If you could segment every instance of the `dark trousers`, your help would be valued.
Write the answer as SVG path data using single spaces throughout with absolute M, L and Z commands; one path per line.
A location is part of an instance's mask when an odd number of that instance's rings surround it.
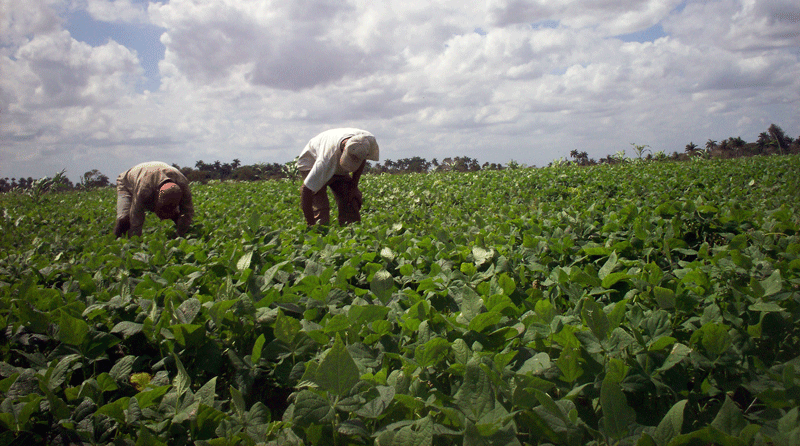
M 349 175 L 334 175 L 334 177 L 313 196 L 312 208 L 314 212 L 314 222 L 326 225 L 330 223 L 330 204 L 326 189 L 330 187 L 336 201 L 338 209 L 338 223 L 343 226 L 350 223 L 361 221 L 360 213 L 361 203 L 361 193 Z M 302 178 L 304 181 L 310 171 L 301 171 Z

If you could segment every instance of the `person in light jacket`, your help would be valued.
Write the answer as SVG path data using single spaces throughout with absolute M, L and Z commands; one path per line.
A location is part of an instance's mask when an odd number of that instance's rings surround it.
M 182 236 L 186 233 L 192 221 L 194 212 L 188 179 L 177 169 L 165 163 L 156 161 L 139 164 L 119 175 L 117 179 L 117 215 L 114 233 L 117 238 L 123 235 L 136 236 L 141 236 L 146 210 L 154 213 L 162 220 L 170 219 L 175 222 L 177 235 Z
M 338 209 L 338 220 L 341 225 L 361 221 L 360 212 L 362 201 L 362 195 L 357 185 L 368 160 L 379 161 L 379 148 L 374 135 L 366 131 L 353 128 L 340 128 L 325 131 L 311 139 L 301 153 L 297 162 L 298 169 L 303 179 L 301 190 L 301 208 L 307 224 L 311 226 L 318 224 L 328 225 L 330 221 L 330 206 L 326 188 L 330 187 L 336 200 Z

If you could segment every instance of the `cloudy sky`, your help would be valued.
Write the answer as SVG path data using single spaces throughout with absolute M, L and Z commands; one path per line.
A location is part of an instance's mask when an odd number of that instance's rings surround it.
M 65 168 L 73 181 L 92 168 L 112 177 L 136 163 L 155 159 L 190 167 L 197 161 L 286 162 L 294 158 L 313 135 L 332 127 L 361 127 L 377 135 L 382 160 L 421 156 L 428 160 L 465 155 L 483 162 L 519 162 L 540 167 L 577 149 L 597 159 L 624 149 L 632 156 L 631 143 L 650 145 L 651 151 L 682 152 L 686 144 L 739 136 L 750 143 L 773 122 L 794 138 L 800 136 L 800 4 L 795 0 L 631 0 L 626 2 L 587 0 L 382 0 L 182 0 L 160 1 L 118 0 L 0 0 L 0 177 L 49 177 Z

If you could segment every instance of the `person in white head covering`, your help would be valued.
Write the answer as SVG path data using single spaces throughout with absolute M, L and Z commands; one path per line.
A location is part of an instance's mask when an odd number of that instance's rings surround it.
M 341 226 L 360 221 L 360 211 L 362 203 L 362 195 L 357 186 L 367 160 L 379 161 L 379 148 L 374 135 L 366 131 L 353 128 L 340 128 L 325 131 L 311 139 L 300 154 L 297 164 L 303 179 L 301 190 L 301 208 L 307 224 L 311 227 L 317 223 L 327 225 L 330 221 L 330 206 L 326 189 L 330 187 L 336 200 L 339 213 L 338 220 Z
M 123 235 L 141 236 L 146 211 L 152 211 L 162 220 L 170 219 L 175 222 L 177 235 L 182 236 L 188 231 L 194 212 L 188 179 L 177 169 L 163 162 L 146 162 L 135 166 L 119 175 L 117 179 L 117 215 L 114 233 L 117 238 Z

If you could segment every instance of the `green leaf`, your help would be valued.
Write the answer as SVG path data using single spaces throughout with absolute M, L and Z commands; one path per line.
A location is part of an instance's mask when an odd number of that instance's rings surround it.
M 457 363 L 464 364 L 468 362 L 471 357 L 472 353 L 469 347 L 463 339 L 459 338 L 452 342 L 451 347 Z
M 252 260 L 253 255 L 253 251 L 250 251 L 242 255 L 238 261 L 236 266 L 239 271 L 243 271 L 248 268 L 250 267 Z
M 592 299 L 590 298 L 584 300 L 581 314 L 585 322 L 597 339 L 602 340 L 606 339 L 609 329 L 609 321 L 602 307 Z
M 667 446 L 684 446 L 703 445 L 726 446 L 746 446 L 748 443 L 736 437 L 728 435 L 711 425 L 690 433 L 677 436 Z
M 670 409 L 666 415 L 659 423 L 656 429 L 653 433 L 653 438 L 658 446 L 665 446 L 675 437 L 680 435 L 684 417 L 684 410 L 688 400 L 681 400 L 670 408 Z
M 406 426 L 400 429 L 389 444 L 407 446 L 432 446 L 434 427 L 434 422 L 429 413 L 425 418 L 415 421 L 412 426 Z
M 204 342 L 206 333 L 204 325 L 194 324 L 177 324 L 169 327 L 169 329 L 173 334 L 177 343 L 184 347 L 198 347 Z
M 229 386 L 229 390 L 231 397 L 232 402 L 232 406 L 235 410 L 237 415 L 241 418 L 247 412 L 246 408 L 246 404 L 243 396 L 241 392 L 237 388 L 233 386 Z
M 176 363 L 177 370 L 177 374 L 173 380 L 173 384 L 179 397 L 184 395 L 188 391 L 191 384 L 191 380 L 178 355 L 173 353 L 173 357 Z
M 138 402 L 140 408 L 144 409 L 158 402 L 167 392 L 170 388 L 170 386 L 166 385 L 157 387 L 137 393 L 135 396 Z
M 758 301 L 747 308 L 752 311 L 763 312 L 780 312 L 786 310 L 775 302 L 768 302 Z
M 384 320 L 389 311 L 389 308 L 385 306 L 373 305 L 352 305 L 348 311 L 347 316 L 350 322 L 355 326 L 360 326 L 368 324 L 374 321 Z
M 459 294 L 458 298 L 460 298 L 459 306 L 461 311 L 461 316 L 467 324 L 483 310 L 483 304 L 481 298 L 474 290 L 464 285 L 463 287 L 459 288 L 457 292 Z
M 604 380 L 608 380 L 615 383 L 620 383 L 624 380 L 627 375 L 629 368 L 622 360 L 615 358 L 610 358 L 607 364 L 605 369 L 606 375 Z
M 97 409 L 96 415 L 102 414 L 108 416 L 124 426 L 126 420 L 125 412 L 129 405 L 130 397 L 122 397 Z
M 470 419 L 477 421 L 486 413 L 494 409 L 495 398 L 493 389 L 489 378 L 478 361 L 473 359 L 467 363 L 463 382 L 454 397 L 458 408 Z
M 476 315 L 469 323 L 468 328 L 476 332 L 482 332 L 486 329 L 495 325 L 499 323 L 502 318 L 502 314 L 495 312 L 486 312 Z
M 216 393 L 216 385 L 217 377 L 213 377 L 202 386 L 195 394 L 195 400 L 199 402 L 208 406 L 213 406 L 214 404 Z
M 394 280 L 390 272 L 384 269 L 383 268 L 375 273 L 370 283 L 370 289 L 378 298 L 384 304 L 388 303 L 392 296 L 392 294 L 395 288 L 394 284 Z
M 615 273 L 611 273 L 606 276 L 602 279 L 602 288 L 611 288 L 613 285 L 622 280 L 627 279 L 631 276 L 624 272 L 617 272 Z
M 534 374 L 540 374 L 551 367 L 552 365 L 549 355 L 545 352 L 539 352 L 532 357 L 526 360 L 516 373 L 521 375 Z
M 327 423 L 333 420 L 335 415 L 334 408 L 328 399 L 310 390 L 302 390 L 296 396 L 293 413 L 293 421 L 299 425 L 304 426 Z
M 692 350 L 687 346 L 683 344 L 679 343 L 675 343 L 672 348 L 668 356 L 665 360 L 661 367 L 660 366 L 657 370 L 662 372 L 668 370 L 676 365 L 688 357 Z
M 476 266 L 480 266 L 492 259 L 495 253 L 494 249 L 486 249 L 476 246 L 475 245 L 472 249 L 473 258 Z
M 673 309 L 675 306 L 675 294 L 673 290 L 666 288 L 655 286 L 653 290 L 654 297 L 660 308 L 667 310 Z
M 354 412 L 357 415 L 366 418 L 376 419 L 382 415 L 392 402 L 394 400 L 395 390 L 393 386 L 377 386 L 376 388 L 378 395 L 374 398 L 368 401 L 360 408 Z
M 434 366 L 445 359 L 446 353 L 450 348 L 451 344 L 446 339 L 437 337 L 431 339 L 423 345 L 416 347 L 414 355 L 414 359 L 418 364 L 421 367 L 425 368 Z
M 129 377 L 132 372 L 133 364 L 137 357 L 132 355 L 127 355 L 117 361 L 108 373 L 118 382 L 124 382 L 128 381 Z
M 776 269 L 769 277 L 760 282 L 761 285 L 764 290 L 763 298 L 769 296 L 776 294 L 781 291 L 782 287 L 782 279 L 780 270 Z
M 87 323 L 81 319 L 76 318 L 71 316 L 64 311 L 61 311 L 58 322 L 59 328 L 58 339 L 62 342 L 72 345 L 81 345 L 86 338 L 89 332 L 89 327 Z
M 741 411 L 731 399 L 726 395 L 725 400 L 717 415 L 711 424 L 711 425 L 728 435 L 733 436 L 738 436 L 741 431 L 747 424 Z
M 598 277 L 603 280 L 610 274 L 611 274 L 616 267 L 618 262 L 618 258 L 616 252 L 612 252 L 598 273 Z
M 276 339 L 291 346 L 295 337 L 298 334 L 302 328 L 300 321 L 290 316 L 285 315 L 282 311 L 279 310 L 275 322 L 274 331 L 274 335 Z
M 710 357 L 714 358 L 718 357 L 723 353 L 727 351 L 732 342 L 728 329 L 725 325 L 712 322 L 708 322 L 701 327 L 702 338 L 701 343 L 706 350 Z
M 603 415 L 603 426 L 605 434 L 614 439 L 619 440 L 625 437 L 636 424 L 636 417 L 635 412 L 628 404 L 619 384 L 612 379 L 607 377 L 602 383 L 601 388 L 600 403 Z
M 337 335 L 333 346 L 324 357 L 316 371 L 314 380 L 320 387 L 320 388 L 340 397 L 346 395 L 360 379 L 360 375 L 356 364 L 339 335 Z
M 165 442 L 160 441 L 159 438 L 152 434 L 150 430 L 146 427 L 142 426 L 139 430 L 136 435 L 136 441 L 135 446 L 167 446 Z
M 571 384 L 584 373 L 579 363 L 580 353 L 579 348 L 574 348 L 567 345 L 562 351 L 559 357 L 556 361 L 556 365 L 562 373 L 560 379 Z
M 130 321 L 121 321 L 114 326 L 109 333 L 116 334 L 122 334 L 124 338 L 126 338 L 137 334 L 141 332 L 143 327 L 143 324 Z
M 174 314 L 180 323 L 185 324 L 191 324 L 194 319 L 196 318 L 202 307 L 201 302 L 196 298 L 189 298 L 182 302 L 180 306 L 176 308 Z
M 647 350 L 653 352 L 655 351 L 659 351 L 672 345 L 677 341 L 675 338 L 668 336 L 663 336 L 656 339 L 655 341 L 651 342 Z
M 552 415 L 560 419 L 564 424 L 568 424 L 569 422 L 563 413 L 561 409 L 551 397 L 546 393 L 538 389 L 534 389 L 534 394 L 541 405 L 545 409 Z
M 506 273 L 502 273 L 498 276 L 496 276 L 498 285 L 502 288 L 503 294 L 507 296 L 511 296 L 516 289 L 516 281 Z
M 256 365 L 260 359 L 262 354 L 262 350 L 265 343 L 265 337 L 262 333 L 256 340 L 253 347 L 251 355 L 251 362 Z
M 198 408 L 194 423 L 194 438 L 200 441 L 218 437 L 215 433 L 222 420 L 226 419 L 226 414 L 211 406 L 204 404 L 200 404 Z
M 109 373 L 103 372 L 97 376 L 96 380 L 98 387 L 102 392 L 113 391 L 119 388 L 115 379 Z

